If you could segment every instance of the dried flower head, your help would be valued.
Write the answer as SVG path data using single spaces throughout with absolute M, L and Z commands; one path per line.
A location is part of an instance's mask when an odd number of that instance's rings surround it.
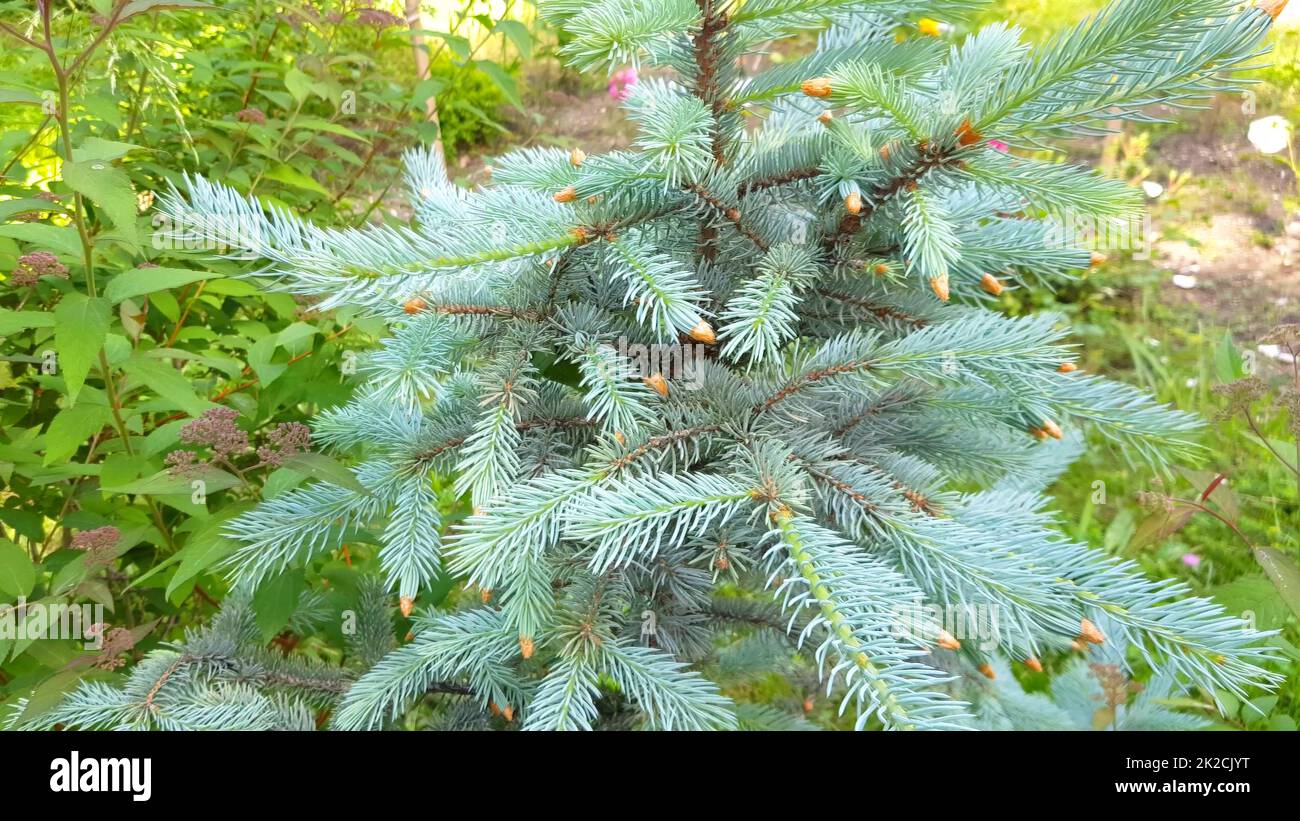
M 10 276 L 10 282 L 13 287 L 28 287 L 36 284 L 40 277 L 45 276 L 68 279 L 68 270 L 53 253 L 42 251 L 36 251 L 24 254 L 19 257 L 17 266 Z
M 1215 417 L 1222 420 L 1230 418 L 1240 412 L 1247 411 L 1253 403 L 1262 397 L 1267 393 L 1267 387 L 1263 381 L 1253 376 L 1211 388 L 1214 394 L 1224 397 L 1226 403 L 1224 410 Z
M 279 424 L 267 434 L 266 443 L 259 447 L 257 451 L 262 462 L 274 466 L 281 466 L 286 458 L 300 452 L 311 450 L 311 431 L 306 425 L 296 422 Z
M 86 566 L 90 568 L 110 565 L 116 557 L 116 549 L 121 537 L 120 529 L 112 526 L 104 526 L 99 528 L 80 532 L 73 537 L 71 545 L 74 549 L 87 551 Z
M 387 28 L 399 26 L 404 24 L 404 20 L 396 15 L 386 11 L 370 8 L 363 8 L 358 10 L 357 22 L 362 25 L 371 27 L 379 31 Z
M 248 434 L 235 425 L 239 412 L 226 406 L 208 409 L 198 418 L 185 425 L 180 431 L 180 440 L 185 443 L 210 446 L 217 456 L 227 458 L 247 450 L 250 446 Z
M 237 121 L 254 124 L 265 124 L 266 116 L 263 111 L 255 107 L 250 107 L 241 110 L 236 113 L 235 117 Z

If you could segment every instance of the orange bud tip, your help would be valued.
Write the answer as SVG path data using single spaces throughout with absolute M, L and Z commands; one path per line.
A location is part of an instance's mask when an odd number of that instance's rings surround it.
M 1065 362 L 1058 366 L 1057 371 L 1062 374 L 1071 373 L 1077 371 L 1079 367 L 1075 364 L 1070 362 Z
M 420 313 L 427 309 L 428 305 L 426 301 L 419 297 L 415 297 L 406 301 L 403 306 L 404 313 L 412 315 Z
M 399 608 L 403 617 L 409 617 L 413 611 L 414 601 L 412 597 L 408 596 L 401 596 L 399 602 Z
M 950 300 L 949 278 L 947 273 L 931 278 L 930 283 L 931 288 L 939 299 L 945 302 Z
M 889 273 L 890 269 L 889 265 L 885 263 L 879 263 L 874 266 L 874 273 L 878 276 L 883 276 Z
M 572 185 L 554 194 L 553 200 L 559 203 L 566 203 L 574 201 L 577 197 L 576 190 Z
M 891 154 L 891 149 L 889 144 L 881 146 L 879 153 L 881 157 L 882 161 L 888 162 L 890 158 Z
M 1002 282 L 991 274 L 985 273 L 980 280 L 981 288 L 988 293 L 994 296 L 1000 295 L 1004 289 Z
M 1063 438 L 1063 431 L 1055 422 L 1049 419 L 1043 421 L 1042 429 L 1045 433 L 1055 439 L 1059 440 Z
M 501 713 L 504 718 L 507 722 L 512 722 L 514 717 L 514 712 L 513 708 L 509 704 L 507 706 L 501 709 Z
M 1030 669 L 1039 673 L 1043 672 L 1043 666 L 1038 658 L 1032 656 L 1024 660 L 1024 664 Z
M 1093 644 L 1102 644 L 1105 640 L 1105 636 L 1096 625 L 1087 618 L 1082 618 L 1080 625 L 1080 630 L 1081 638 L 1086 641 Z
M 801 85 L 802 92 L 809 96 L 821 98 L 828 97 L 832 92 L 830 77 L 819 77 L 804 81 Z
M 844 201 L 846 209 L 851 215 L 859 215 L 862 209 L 862 201 L 860 193 L 855 191 L 846 196 Z
M 1087 652 L 1087 648 L 1083 642 L 1077 639 L 1075 639 L 1070 642 L 1070 648 L 1075 651 L 1082 653 Z
M 662 373 L 657 372 L 647 377 L 644 377 L 642 381 L 648 387 L 652 389 L 662 397 L 667 397 L 669 392 L 668 384 Z
M 969 119 L 965 119 L 955 133 L 957 138 L 958 144 L 963 147 L 967 147 L 982 142 L 984 138 L 980 133 L 975 130 Z
M 571 152 L 569 157 L 571 165 L 577 167 L 581 165 L 587 156 L 580 148 L 574 148 Z
M 617 443 L 622 446 L 626 446 L 626 438 L 621 431 L 614 431 L 614 438 Z
M 814 700 L 811 698 L 806 698 L 803 703 L 802 707 L 805 714 L 809 714 L 813 711 L 814 707 Z
M 1090 267 L 1097 267 L 1103 264 L 1108 260 L 1107 256 L 1099 252 L 1092 252 L 1090 256 Z
M 952 650 L 959 650 L 961 646 L 960 642 L 948 631 L 941 629 L 938 634 L 937 645 L 943 649 Z
M 483 588 L 480 593 L 480 598 L 483 603 L 487 603 L 491 601 L 493 595 L 493 591 L 487 588 Z
M 991 665 L 987 663 L 984 663 L 978 668 L 980 673 L 990 680 L 996 680 L 996 674 Z
M 715 568 L 720 571 L 724 571 L 728 570 L 730 566 L 729 561 L 726 557 L 719 557 L 714 564 Z
M 525 636 L 519 636 L 519 643 L 521 654 L 524 659 L 530 659 L 534 652 L 535 646 L 532 638 Z
M 489 701 L 489 709 L 491 714 L 495 716 L 501 716 L 501 710 L 497 704 L 493 701 Z
M 1263 11 L 1276 21 L 1287 6 L 1288 0 L 1259 0 L 1256 5 Z
M 829 111 L 823 111 L 817 118 L 818 122 L 824 125 L 827 125 L 832 122 L 834 118 L 832 113 Z
M 571 233 L 579 243 L 584 243 L 590 240 L 591 236 L 585 228 L 580 226 L 574 228 Z
M 404 641 L 408 643 L 413 640 L 414 636 L 413 631 L 408 631 L 404 637 Z
M 689 336 L 694 340 L 706 344 L 713 344 L 716 340 L 716 335 L 712 325 L 701 319 L 689 332 Z
M 1029 432 L 1035 439 L 1042 440 L 1046 439 L 1048 436 L 1047 432 L 1040 428 L 1035 427 L 1030 429 Z

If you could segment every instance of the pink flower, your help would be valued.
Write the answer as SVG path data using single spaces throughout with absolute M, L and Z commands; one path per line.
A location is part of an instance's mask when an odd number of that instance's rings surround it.
M 1194 568 L 1198 567 L 1202 560 L 1197 554 L 1188 552 L 1181 557 L 1182 562 L 1189 567 Z
M 635 67 L 627 67 L 616 72 L 611 76 L 608 87 L 608 93 L 614 100 L 625 100 L 630 93 L 630 88 L 638 83 L 638 75 Z
M 986 142 L 990 147 L 999 152 L 1006 153 L 1009 151 L 1009 146 L 1004 142 L 995 139 L 991 139 Z

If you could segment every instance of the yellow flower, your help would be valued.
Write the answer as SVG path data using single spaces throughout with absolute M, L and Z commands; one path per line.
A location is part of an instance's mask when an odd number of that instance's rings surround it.
M 941 22 L 929 18 L 921 18 L 917 23 L 918 30 L 922 35 L 934 37 L 938 37 L 941 32 Z

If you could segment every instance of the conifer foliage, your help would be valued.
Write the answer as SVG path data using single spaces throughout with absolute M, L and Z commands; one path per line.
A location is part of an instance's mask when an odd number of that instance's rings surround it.
M 369 359 L 355 400 L 316 419 L 314 440 L 353 464 L 357 485 L 321 483 L 281 494 L 233 521 L 230 572 L 247 590 L 370 533 L 380 552 L 387 600 L 416 615 L 410 641 L 394 643 L 381 605 L 344 666 L 290 671 L 247 640 L 247 601 L 235 600 L 213 626 L 138 666 L 124 689 L 89 684 L 42 720 L 80 726 L 302 726 L 304 705 L 327 709 L 330 728 L 386 727 L 429 693 L 446 693 L 448 725 L 469 726 L 491 711 L 528 730 L 631 726 L 684 730 L 776 725 L 782 718 L 722 694 L 717 653 L 746 624 L 780 631 L 816 669 L 822 690 L 857 727 L 936 729 L 980 726 L 959 679 L 1096 645 L 1133 648 L 1113 664 L 1151 666 L 1162 679 L 1237 693 L 1276 682 L 1257 634 L 1210 602 L 1060 534 L 1041 492 L 1080 450 L 1081 430 L 1091 427 L 1131 457 L 1153 463 L 1191 452 L 1198 422 L 1128 387 L 1079 370 L 1059 316 L 1006 317 L 995 298 L 1003 289 L 1048 287 L 1102 261 L 1062 230 L 1070 220 L 1128 220 L 1142 207 L 1134 190 L 1077 165 L 1034 158 L 1054 138 L 1103 132 L 1108 119 L 1150 120 L 1154 102 L 1187 107 L 1237 83 L 1232 73 L 1260 54 L 1272 11 L 1229 0 L 1121 0 L 1034 48 L 1014 25 L 966 26 L 976 0 L 548 0 L 541 13 L 564 33 L 562 55 L 578 69 L 644 68 L 624 105 L 638 132 L 632 149 L 600 155 L 550 148 L 521 149 L 494 162 L 491 186 L 468 192 L 449 183 L 439 157 L 415 149 L 406 156 L 413 225 L 329 231 L 200 178 L 165 200 L 168 216 L 218 238 L 242 237 L 268 286 L 383 317 L 393 333 Z M 929 614 L 947 606 L 993 608 L 1000 618 L 996 648 L 962 639 Z M 816 32 L 815 51 L 749 75 L 740 60 L 776 39 Z M 422 608 L 420 598 L 444 572 L 463 582 L 472 606 Z M 474 513 L 450 526 L 440 520 L 433 477 L 449 477 Z M 677 351 L 656 369 L 643 351 Z

